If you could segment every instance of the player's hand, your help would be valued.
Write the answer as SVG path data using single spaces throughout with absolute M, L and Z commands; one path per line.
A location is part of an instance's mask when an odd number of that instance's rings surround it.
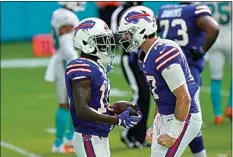
M 166 134 L 163 134 L 159 136 L 157 140 L 158 141 L 158 145 L 159 144 L 166 147 L 173 147 L 171 146 L 175 143 L 176 139 L 173 138 Z
M 153 138 L 153 128 L 152 127 L 148 129 L 146 133 L 146 139 L 151 141 Z
M 139 111 L 137 111 L 137 116 L 130 116 L 131 107 L 128 107 L 127 110 L 124 111 L 124 112 L 119 115 L 117 115 L 118 121 L 118 125 L 123 127 L 125 128 L 129 128 L 133 127 L 139 123 L 142 118 L 142 113 Z
M 192 60 L 195 61 L 196 61 L 205 55 L 204 51 L 202 49 L 198 51 L 199 50 L 191 49 L 190 48 L 190 53 L 192 57 Z

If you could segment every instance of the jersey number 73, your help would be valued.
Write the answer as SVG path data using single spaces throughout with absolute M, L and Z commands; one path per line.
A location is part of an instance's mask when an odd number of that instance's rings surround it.
M 187 31 L 187 25 L 185 21 L 186 20 L 184 20 L 180 18 L 178 19 L 173 19 L 171 22 L 168 20 L 167 19 L 163 20 L 160 21 L 160 26 L 162 27 L 163 25 L 164 29 L 163 34 L 162 33 L 162 38 L 166 39 L 168 32 L 170 27 L 173 27 L 180 26 L 180 29 L 177 30 L 177 36 L 181 36 L 182 39 L 178 40 L 178 39 L 173 40 L 179 45 L 182 46 L 186 46 L 188 44 L 189 40 L 188 34 Z

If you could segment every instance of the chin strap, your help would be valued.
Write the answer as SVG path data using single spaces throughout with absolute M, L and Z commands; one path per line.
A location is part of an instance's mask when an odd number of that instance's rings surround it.
M 110 62 L 107 67 L 106 73 L 110 72 L 113 68 L 112 63 L 115 56 L 113 55 L 111 55 L 110 58 Z

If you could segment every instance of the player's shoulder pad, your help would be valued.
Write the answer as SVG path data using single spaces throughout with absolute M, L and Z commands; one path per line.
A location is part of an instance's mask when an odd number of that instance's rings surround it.
M 211 11 L 209 7 L 206 5 L 203 4 L 199 5 L 193 5 L 194 9 L 194 15 L 198 17 L 207 15 L 211 16 Z
M 71 78 L 72 80 L 76 78 L 76 79 L 81 78 L 86 78 L 91 76 L 92 71 L 92 67 L 91 67 L 92 65 L 86 60 L 79 58 L 76 59 L 69 62 L 66 68 L 65 74 Z
M 181 49 L 174 43 L 172 42 L 174 41 L 168 40 L 163 40 L 163 45 L 160 46 L 157 50 L 156 56 L 154 60 L 155 64 L 155 68 L 158 70 L 159 70 L 164 66 L 169 63 L 177 62 L 177 55 L 178 57 L 181 53 Z

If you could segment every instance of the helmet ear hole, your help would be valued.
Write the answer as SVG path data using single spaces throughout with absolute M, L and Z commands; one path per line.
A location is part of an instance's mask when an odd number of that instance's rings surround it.
M 84 43 L 82 44 L 86 46 L 87 44 L 87 42 L 83 40 L 82 42 Z
M 143 34 L 145 31 L 145 29 L 144 29 L 138 34 Z

